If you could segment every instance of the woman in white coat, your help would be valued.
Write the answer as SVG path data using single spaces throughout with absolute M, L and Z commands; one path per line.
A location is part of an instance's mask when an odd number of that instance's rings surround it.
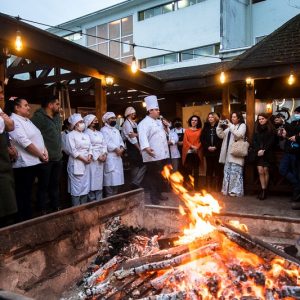
M 91 143 L 92 151 L 92 157 L 93 155 L 92 161 L 90 164 L 90 191 L 88 195 L 89 201 L 101 200 L 103 196 L 102 189 L 103 191 L 103 177 L 104 163 L 106 159 L 107 155 L 107 146 L 102 133 L 99 130 L 99 123 L 97 118 L 94 114 L 90 114 L 84 117 L 84 121 L 86 128 L 85 133 L 89 135 Z
M 179 168 L 179 164 L 181 156 L 179 151 L 178 146 L 179 138 L 175 128 L 174 128 L 170 130 L 168 137 L 168 142 L 170 151 L 170 155 L 172 167 L 174 172 L 177 172 Z
M 88 135 L 84 133 L 85 125 L 82 118 L 80 114 L 75 113 L 69 117 L 69 122 L 73 130 L 66 136 L 66 140 L 67 150 L 69 154 L 68 166 L 67 168 L 69 179 L 69 184 L 72 201 L 73 206 L 75 206 L 86 203 L 88 199 L 88 194 L 90 190 L 90 164 L 92 160 L 92 152 L 90 139 Z
M 118 193 L 118 187 L 124 184 L 124 176 L 123 167 L 122 156 L 124 152 L 124 143 L 121 137 L 119 130 L 115 128 L 116 122 L 116 115 L 112 112 L 108 112 L 103 115 L 102 120 L 105 125 L 101 130 L 107 145 L 107 152 L 108 150 L 107 158 L 104 164 L 104 180 L 103 185 L 105 188 L 106 196 L 110 196 L 114 195 Z
M 223 128 L 222 122 L 219 122 L 216 131 L 219 138 L 223 139 L 219 161 L 220 163 L 224 164 L 224 174 L 222 188 L 222 194 L 227 195 L 234 197 L 238 196 L 239 197 L 244 195 L 243 180 L 243 174 L 244 158 L 231 155 L 230 150 L 233 143 L 236 140 L 244 139 L 246 132 L 246 126 L 241 112 L 232 112 L 230 120 L 226 120 L 226 129 Z

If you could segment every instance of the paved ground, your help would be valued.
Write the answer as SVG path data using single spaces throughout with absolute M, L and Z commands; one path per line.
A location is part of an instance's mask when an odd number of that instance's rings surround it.
M 218 200 L 223 208 L 221 212 L 241 213 L 248 214 L 252 214 L 274 216 L 279 216 L 295 218 L 300 218 L 300 210 L 292 210 L 291 205 L 289 201 L 291 197 L 283 196 L 279 196 L 273 195 L 269 196 L 266 200 L 262 201 L 257 199 L 255 195 L 247 195 L 243 197 L 234 197 L 224 196 L 220 193 L 212 193 L 213 197 Z M 177 207 L 180 201 L 176 195 L 172 193 L 163 193 L 170 198 L 166 201 L 161 201 L 159 205 Z M 149 204 L 151 203 L 150 198 L 148 193 L 146 191 L 146 203 Z

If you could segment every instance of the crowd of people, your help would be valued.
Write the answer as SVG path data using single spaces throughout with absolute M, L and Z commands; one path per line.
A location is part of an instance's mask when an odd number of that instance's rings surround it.
M 255 130 L 251 150 L 253 159 L 250 163 L 250 156 L 237 154 L 233 149 L 239 141 L 246 141 L 247 130 L 242 112 L 232 112 L 229 119 L 222 118 L 214 112 L 209 112 L 203 127 L 200 117 L 193 114 L 188 120 L 188 128 L 183 129 L 182 119 L 177 118 L 170 122 L 161 116 L 156 95 L 145 97 L 147 115 L 137 124 L 136 110 L 129 106 L 124 113 L 125 118 L 121 132 L 116 127 L 116 114 L 108 111 L 101 117 L 104 125 L 100 128 L 99 121 L 95 115 L 89 114 L 83 117 L 77 113 L 72 114 L 64 123 L 62 131 L 61 124 L 59 99 L 54 96 L 44 98 L 39 108 L 30 120 L 30 106 L 26 99 L 19 97 L 11 97 L 5 103 L 4 112 L 0 111 L 0 161 L 1 165 L 0 184 L 0 195 L 1 201 L 0 218 L 5 224 L 5 217 L 16 213 L 16 222 L 32 218 L 32 190 L 37 177 L 36 199 L 38 211 L 42 214 L 61 209 L 60 180 L 64 173 L 68 175 L 68 189 L 73 206 L 99 200 L 117 194 L 124 183 L 124 174 L 123 163 L 125 154 L 130 166 L 130 189 L 140 188 L 147 173 L 151 203 L 157 204 L 169 198 L 163 193 L 168 187 L 161 175 L 164 164 L 171 164 L 174 171 L 182 172 L 187 188 L 200 191 L 199 168 L 204 157 L 206 162 L 205 189 L 209 191 L 221 191 L 225 196 L 240 197 L 244 195 L 244 162 L 256 165 L 261 188 L 258 194 L 260 200 L 267 199 L 270 176 L 270 169 L 276 165 L 274 151 L 279 148 L 284 152 L 278 168 L 281 175 L 293 185 L 292 209 L 300 209 L 300 107 L 295 108 L 292 123 L 287 123 L 281 114 L 271 117 L 264 113 L 259 114 L 255 123 Z

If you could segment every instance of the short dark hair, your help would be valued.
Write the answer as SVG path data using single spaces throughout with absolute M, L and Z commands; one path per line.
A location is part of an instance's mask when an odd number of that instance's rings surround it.
M 8 99 L 6 99 L 5 103 L 4 112 L 9 116 L 13 113 L 15 112 L 15 107 L 19 105 L 20 105 L 22 100 L 25 100 L 25 98 L 19 97 L 11 97 Z
M 188 120 L 188 125 L 191 127 L 192 126 L 191 121 L 193 118 L 197 118 L 198 122 L 196 127 L 199 128 L 203 127 L 202 126 L 202 123 L 200 117 L 196 115 L 192 115 Z
M 47 107 L 49 103 L 53 103 L 60 98 L 57 97 L 59 96 L 54 95 L 50 95 L 50 96 L 43 97 L 41 101 L 41 105 L 44 109 L 45 108 Z

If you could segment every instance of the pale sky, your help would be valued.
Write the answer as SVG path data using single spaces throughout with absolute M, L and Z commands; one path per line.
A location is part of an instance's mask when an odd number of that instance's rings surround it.
M 90 13 L 116 4 L 125 1 L 123 0 L 92 0 L 88 1 L 76 0 L 0 0 L 0 12 L 13 16 L 18 16 L 18 15 L 22 18 L 39 22 L 51 25 L 57 25 L 78 17 L 85 15 Z M 30 24 L 34 26 L 38 26 L 39 25 Z

